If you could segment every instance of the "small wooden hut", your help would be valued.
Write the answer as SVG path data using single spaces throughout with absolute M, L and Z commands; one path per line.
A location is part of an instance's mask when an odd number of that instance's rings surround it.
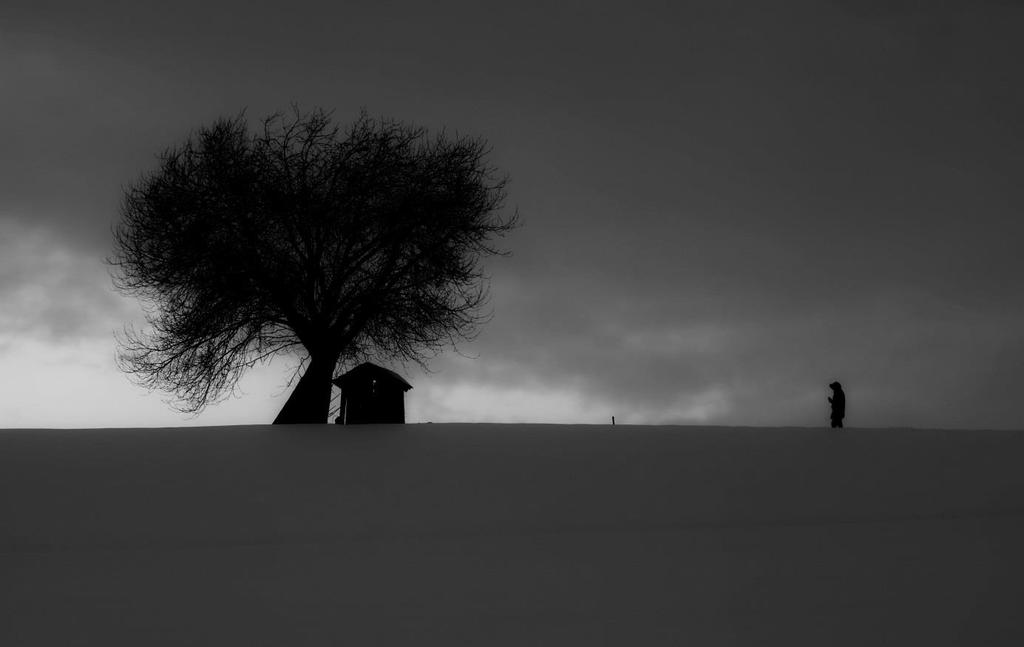
M 334 379 L 333 383 L 341 389 L 339 416 L 334 421 L 338 424 L 361 424 L 404 423 L 404 393 L 413 387 L 397 373 L 379 366 L 366 362 Z

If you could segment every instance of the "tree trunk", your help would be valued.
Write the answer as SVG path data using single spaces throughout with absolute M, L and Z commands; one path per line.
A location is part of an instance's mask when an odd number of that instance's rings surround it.
M 328 422 L 331 396 L 331 382 L 336 362 L 336 357 L 320 355 L 311 355 L 308 365 L 289 398 L 275 419 L 273 424 L 324 424 Z

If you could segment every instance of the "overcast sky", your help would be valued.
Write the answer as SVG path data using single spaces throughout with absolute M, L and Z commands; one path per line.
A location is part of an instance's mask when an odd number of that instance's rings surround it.
M 494 317 L 475 342 L 435 359 L 431 372 L 397 366 L 415 387 L 407 396 L 408 420 L 584 422 L 803 425 L 828 424 L 827 384 L 838 379 L 848 392 L 847 426 L 1024 427 L 1020 380 L 1024 359 L 1024 181 L 1023 2 L 966 0 L 610 2 L 385 2 L 60 2 L 4 0 L 0 13 L 0 426 L 136 426 L 270 422 L 286 398 L 293 361 L 285 358 L 250 374 L 237 397 L 187 419 L 116 371 L 114 331 L 140 316 L 139 304 L 113 291 L 105 264 L 122 189 L 156 164 L 156 154 L 222 115 L 260 117 L 293 104 L 332 109 L 340 122 L 360 111 L 485 137 L 493 147 L 493 163 L 510 175 L 509 205 L 520 209 L 523 226 L 504 242 L 513 256 L 490 260 Z

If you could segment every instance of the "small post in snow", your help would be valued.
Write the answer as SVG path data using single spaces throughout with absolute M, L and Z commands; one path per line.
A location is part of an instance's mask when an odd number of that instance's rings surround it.
M 613 415 L 611 418 L 612 422 L 612 426 L 616 425 L 615 424 L 615 418 Z

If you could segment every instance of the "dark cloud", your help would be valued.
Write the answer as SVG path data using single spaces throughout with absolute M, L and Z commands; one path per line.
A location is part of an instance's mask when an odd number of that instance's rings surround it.
M 12 221 L 0 221 L 0 304 L 0 336 L 8 346 L 20 339 L 33 339 L 58 344 L 86 340 L 107 344 L 112 343 L 112 332 L 121 316 L 124 321 L 133 316 L 138 316 L 138 310 L 115 293 L 101 258 L 82 253 L 45 228 L 34 228 L 17 224 Z
M 1024 351 L 1024 313 L 990 319 L 907 295 L 890 294 L 852 304 L 841 312 L 830 310 L 790 317 L 762 316 L 755 320 L 668 321 L 652 325 L 565 326 L 544 320 L 543 313 L 522 317 L 524 333 L 496 323 L 485 335 L 476 364 L 439 362 L 440 379 L 494 384 L 507 389 L 574 390 L 586 400 L 629 415 L 637 422 L 688 422 L 686 410 L 665 418 L 675 403 L 714 392 L 724 401 L 717 419 L 729 424 L 819 424 L 823 419 L 824 387 L 835 378 L 841 380 L 856 399 L 850 415 L 860 425 L 911 424 L 941 426 L 965 426 L 970 418 L 987 425 L 1013 419 L 1016 362 Z

